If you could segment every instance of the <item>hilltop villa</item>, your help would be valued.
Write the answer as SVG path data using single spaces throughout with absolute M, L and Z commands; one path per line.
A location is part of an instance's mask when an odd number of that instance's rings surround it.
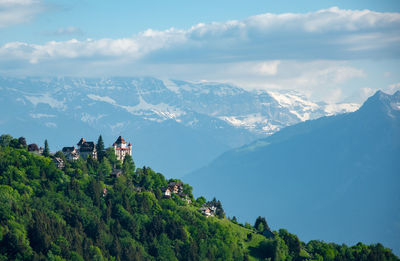
M 93 158 L 97 159 L 97 155 L 96 144 L 93 142 L 89 142 L 84 139 L 85 138 L 80 138 L 82 139 L 77 144 L 80 157 L 84 158 L 82 159 L 86 159 L 90 156 Z
M 128 155 L 132 156 L 132 148 L 131 143 L 127 144 L 127 143 L 120 135 L 116 141 L 115 143 L 114 141 L 113 147 L 115 151 L 115 156 L 116 154 L 117 159 L 123 161 L 126 155 Z
M 93 158 L 97 159 L 97 147 L 95 143 L 91 141 L 87 141 L 82 137 L 77 144 L 78 148 L 76 149 L 74 146 L 70 147 L 63 147 L 62 151 L 68 160 L 76 160 L 80 158 L 87 159 L 89 156 Z M 113 146 L 117 159 L 123 161 L 126 155 L 132 155 L 132 147 L 131 143 L 127 144 L 127 143 L 120 135 L 117 140 L 114 142 Z

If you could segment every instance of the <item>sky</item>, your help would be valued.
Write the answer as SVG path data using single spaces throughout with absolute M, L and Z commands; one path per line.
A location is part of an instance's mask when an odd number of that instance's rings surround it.
M 201 1 L 159 0 L 138 1 L 104 0 L 90 1 L 86 0 L 0 0 L 0 76 L 65 76 L 88 77 L 133 76 L 151 76 L 163 79 L 176 79 L 192 81 L 207 81 L 231 83 L 247 89 L 280 90 L 297 90 L 314 101 L 337 102 L 361 102 L 379 89 L 391 93 L 400 89 L 400 0 L 326 1 L 287 1 L 261 1 L 205 0 Z

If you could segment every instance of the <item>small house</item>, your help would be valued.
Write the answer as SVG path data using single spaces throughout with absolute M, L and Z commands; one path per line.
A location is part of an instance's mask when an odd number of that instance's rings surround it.
M 163 196 L 168 198 L 171 197 L 171 189 L 170 188 L 166 188 L 164 189 L 163 190 Z
M 169 182 L 168 184 L 168 188 L 170 189 L 172 193 L 176 194 L 180 194 L 183 193 L 183 183 L 181 182 Z
M 64 162 L 61 158 L 57 157 L 56 156 L 53 160 L 53 161 L 58 169 L 63 169 L 65 167 L 65 163 Z
M 216 212 L 216 207 L 212 206 L 211 207 L 207 206 L 204 206 L 199 209 L 199 211 L 200 213 L 207 217 L 214 216 Z
M 63 147 L 62 152 L 66 157 L 66 159 L 70 161 L 77 160 L 78 160 L 80 156 L 79 157 L 79 152 L 76 150 L 74 146 L 70 147 Z

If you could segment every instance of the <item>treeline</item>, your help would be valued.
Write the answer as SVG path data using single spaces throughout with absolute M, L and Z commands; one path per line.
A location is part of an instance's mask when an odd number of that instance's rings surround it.
M 400 260 L 380 244 L 368 246 L 360 243 L 351 247 L 318 241 L 302 242 L 294 235 L 284 230 L 272 233 L 264 217 L 259 217 L 253 226 L 238 224 L 236 218 L 226 219 L 221 203 L 215 199 L 208 202 L 202 197 L 194 199 L 190 185 L 184 184 L 185 199 L 174 194 L 169 198 L 164 198 L 162 190 L 168 182 L 163 175 L 147 167 L 136 168 L 131 156 L 127 156 L 123 162 L 118 161 L 112 148 L 105 148 L 100 146 L 101 156 L 98 160 L 91 158 L 68 162 L 61 152 L 45 156 L 28 153 L 25 138 L 15 139 L 8 135 L 1 135 L 0 140 L 0 260 L 255 260 L 259 259 L 282 260 Z M 218 206 L 218 213 L 216 217 L 206 218 L 196 210 L 206 204 Z M 54 163 L 52 157 L 61 157 L 65 162 L 65 166 L 59 170 Z M 122 175 L 117 178 L 110 175 L 116 169 L 121 171 Z

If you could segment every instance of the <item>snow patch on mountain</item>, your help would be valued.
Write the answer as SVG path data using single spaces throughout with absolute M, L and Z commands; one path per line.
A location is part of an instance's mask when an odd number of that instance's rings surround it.
M 252 114 L 241 116 L 224 116 L 218 117 L 221 119 L 229 123 L 234 126 L 239 127 L 254 128 L 258 125 L 261 124 L 265 124 L 269 121 L 259 113 L 255 113 L 257 114 Z
M 295 95 L 291 93 L 281 94 L 283 93 L 268 91 L 267 93 L 271 95 L 282 107 L 292 107 L 301 105 L 306 110 L 315 110 L 319 108 L 318 104 L 306 100 L 300 96 L 300 94 Z
M 254 114 L 245 115 L 237 116 L 223 116 L 217 117 L 220 119 L 236 127 L 240 128 L 244 128 L 250 130 L 250 131 L 259 132 L 260 128 L 262 130 L 261 132 L 265 134 L 271 134 L 279 130 L 280 126 L 272 124 L 267 118 L 259 113 Z
M 319 105 L 313 102 L 309 101 L 299 93 L 295 94 L 291 92 L 286 93 L 282 93 L 270 91 L 266 92 L 275 99 L 281 107 L 288 108 L 290 112 L 296 116 L 300 121 L 304 121 L 312 119 L 311 114 L 312 112 L 316 112 L 320 109 Z
M 48 118 L 53 118 L 57 116 L 55 115 L 49 114 L 39 113 L 31 113 L 30 115 L 33 119 Z
M 24 97 L 29 101 L 35 106 L 36 106 L 41 103 L 44 104 L 48 104 L 51 108 L 56 109 L 62 110 L 66 110 L 67 106 L 65 104 L 65 99 L 62 101 L 60 101 L 52 97 L 51 96 L 49 93 L 46 93 L 41 95 L 31 96 L 25 95 Z
M 113 99 L 107 96 L 100 96 L 92 94 L 88 94 L 87 96 L 91 99 L 96 101 L 100 101 L 112 104 L 116 104 L 116 101 Z
M 176 85 L 174 81 L 167 79 L 165 80 L 163 80 L 163 82 L 165 86 L 166 87 L 171 91 L 175 93 L 179 94 L 180 87 L 177 84 Z
M 390 104 L 392 108 L 392 109 L 396 110 L 400 110 L 400 102 L 396 102 L 398 103 L 392 103 Z
M 331 104 L 325 105 L 324 110 L 327 114 L 328 115 L 333 115 L 341 113 L 344 113 L 353 112 L 359 109 L 360 105 L 361 104 L 351 103 L 345 103 L 341 104 Z
M 311 120 L 323 116 L 328 116 L 343 113 L 353 112 L 360 108 L 360 104 L 352 103 L 327 104 L 323 103 L 318 104 L 310 101 L 305 97 L 301 94 L 293 91 L 288 91 L 284 93 L 272 91 L 267 92 L 283 107 L 288 109 L 293 114 L 301 121 Z
M 139 100 L 139 104 L 138 104 L 134 106 L 120 106 L 125 109 L 130 113 L 134 115 L 141 115 L 148 116 L 144 118 L 154 121 L 162 121 L 168 119 L 173 119 L 178 120 L 179 117 L 185 114 L 185 112 L 184 111 L 164 103 L 160 103 L 155 105 L 153 104 L 147 103 L 140 95 Z M 155 118 L 153 117 L 147 117 L 152 115 L 156 115 L 159 116 Z
M 106 116 L 105 114 L 101 114 L 96 116 L 91 115 L 88 113 L 82 113 L 81 120 L 81 121 L 92 124 L 105 116 Z
M 51 128 L 56 128 L 57 126 L 57 124 L 53 122 L 47 122 L 46 121 L 45 126 Z

